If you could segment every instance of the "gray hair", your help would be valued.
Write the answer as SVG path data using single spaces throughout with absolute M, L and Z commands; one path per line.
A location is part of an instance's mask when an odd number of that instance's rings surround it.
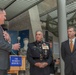
M 34 33 L 36 34 L 37 32 L 41 32 L 42 34 L 44 33 L 40 30 L 38 30 Z

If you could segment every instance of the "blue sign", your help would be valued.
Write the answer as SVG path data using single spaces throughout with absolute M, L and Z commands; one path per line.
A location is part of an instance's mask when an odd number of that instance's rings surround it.
M 10 66 L 22 66 L 22 57 L 18 56 L 10 56 Z

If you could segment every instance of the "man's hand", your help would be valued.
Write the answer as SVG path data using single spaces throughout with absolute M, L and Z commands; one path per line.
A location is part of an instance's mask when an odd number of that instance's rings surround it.
M 43 62 L 42 64 L 42 68 L 46 67 L 48 64 L 47 62 Z
M 39 67 L 41 64 L 42 63 L 39 62 L 35 63 L 35 66 Z
M 10 43 L 11 41 L 10 35 L 5 31 L 3 31 L 3 35 L 5 40 Z
M 17 50 L 21 49 L 20 48 L 20 43 L 17 43 L 12 45 L 12 49 Z
M 60 60 L 58 59 L 57 58 L 55 64 L 58 65 L 60 64 Z
M 43 62 L 38 62 L 34 64 L 36 65 L 34 66 L 40 67 L 38 68 L 43 68 L 47 66 L 49 64 L 45 62 L 41 63 Z

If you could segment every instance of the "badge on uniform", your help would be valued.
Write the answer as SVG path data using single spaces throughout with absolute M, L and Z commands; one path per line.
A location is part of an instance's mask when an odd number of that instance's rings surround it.
M 42 44 L 42 49 L 44 49 L 49 50 L 49 46 L 45 43 Z
M 49 46 L 45 43 L 42 44 L 42 48 L 44 51 L 44 55 L 47 56 L 47 50 L 49 50 Z

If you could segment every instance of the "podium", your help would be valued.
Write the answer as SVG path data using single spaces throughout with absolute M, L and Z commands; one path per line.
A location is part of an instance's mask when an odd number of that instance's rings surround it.
M 21 58 L 20 62 L 19 63 L 15 63 L 16 64 L 18 64 L 16 65 L 11 66 L 10 64 L 10 71 L 9 69 L 8 74 L 11 74 L 16 73 L 16 75 L 18 75 L 18 72 L 21 71 L 25 71 L 26 69 L 26 56 L 16 55 L 10 55 L 10 61 L 12 56 L 12 58 L 15 58 L 11 60 L 14 62 L 15 59 L 15 62 L 19 61 L 18 57 L 19 58 Z M 11 61 L 9 62 L 11 63 Z M 19 64 L 19 67 L 18 65 Z M 13 64 L 14 64 L 14 63 L 13 63 Z

